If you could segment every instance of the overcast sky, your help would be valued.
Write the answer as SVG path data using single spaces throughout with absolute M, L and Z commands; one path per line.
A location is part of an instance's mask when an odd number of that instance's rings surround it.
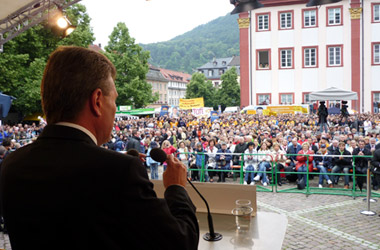
M 233 7 L 228 0 L 152 0 L 148 1 L 144 0 L 109 0 L 105 1 L 93 0 L 82 0 L 81 3 L 85 5 L 88 13 L 92 19 L 91 22 L 96 38 L 95 44 L 101 43 L 103 48 L 108 41 L 108 37 L 118 22 L 123 22 L 127 25 L 130 35 L 136 39 L 136 43 L 150 43 L 170 40 L 176 36 L 191 30 L 199 25 L 204 24 L 218 17 L 223 16 L 232 11 Z

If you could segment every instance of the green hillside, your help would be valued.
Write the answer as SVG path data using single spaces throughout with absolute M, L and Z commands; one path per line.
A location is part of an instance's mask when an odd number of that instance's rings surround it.
M 218 18 L 206 24 L 197 27 L 192 30 L 174 38 L 170 41 L 148 44 L 140 44 L 145 50 L 149 50 L 151 55 L 150 63 L 159 67 L 179 71 L 183 71 L 191 74 L 196 68 L 201 66 L 214 58 L 226 57 L 230 57 L 234 55 L 239 55 L 239 30 L 237 20 L 238 15 L 233 15 L 227 14 L 226 16 Z

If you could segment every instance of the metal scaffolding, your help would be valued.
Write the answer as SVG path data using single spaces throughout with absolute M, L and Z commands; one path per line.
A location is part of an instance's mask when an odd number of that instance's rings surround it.
M 80 1 L 81 0 L 53 0 L 55 1 L 47 0 L 34 0 L 28 4 L 9 15 L 5 18 L 0 21 L 0 52 L 4 51 L 3 50 L 3 44 L 4 44 L 26 30 L 40 23 L 45 20 L 49 18 L 49 13 L 59 8 L 64 9 Z

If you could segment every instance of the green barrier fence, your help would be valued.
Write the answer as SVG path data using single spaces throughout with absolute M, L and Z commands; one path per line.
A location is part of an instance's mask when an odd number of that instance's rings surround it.
M 306 172 L 290 172 L 282 171 L 278 172 L 277 162 L 271 161 L 271 167 L 269 171 L 261 171 L 257 170 L 249 171 L 244 171 L 244 162 L 242 159 L 239 166 L 233 165 L 227 170 L 220 169 L 216 167 L 215 169 L 208 169 L 206 166 L 205 159 L 206 153 L 199 153 L 202 158 L 201 168 L 188 168 L 188 172 L 199 172 L 199 182 L 205 182 L 209 172 L 220 173 L 228 173 L 232 174 L 233 180 L 237 181 L 237 175 L 239 175 L 239 184 L 244 184 L 244 175 L 252 172 L 256 174 L 261 173 L 268 174 L 272 177 L 267 187 L 260 185 L 256 185 L 257 191 L 262 192 L 293 193 L 302 193 L 306 195 L 317 194 L 340 195 L 355 197 L 365 197 L 367 190 L 363 187 L 361 192 L 356 186 L 356 177 L 362 176 L 366 178 L 366 174 L 356 174 L 355 161 L 358 157 L 365 158 L 372 158 L 372 156 L 363 156 L 353 155 L 349 157 L 353 159 L 352 164 L 352 171 L 347 174 L 343 173 L 335 173 L 329 172 L 323 173 L 312 171 L 314 172 L 309 172 L 309 167 L 306 167 Z M 339 176 L 343 178 L 348 175 L 352 180 L 352 186 L 348 189 L 335 187 L 331 188 L 327 187 L 322 188 L 310 186 L 310 177 L 313 176 L 319 178 L 320 175 L 335 176 Z M 305 188 L 301 190 L 297 188 L 296 181 L 293 187 L 287 187 L 288 185 L 279 187 L 277 178 L 278 174 L 287 174 L 291 175 L 306 174 L 306 179 Z M 264 156 L 263 154 L 237 154 L 229 153 L 223 155 L 231 155 L 240 156 L 243 160 L 245 155 Z M 309 155 L 291 154 L 285 154 L 286 157 L 297 156 L 307 156 L 306 166 L 309 166 Z M 380 197 L 380 192 L 372 191 L 372 197 Z M 191 155 L 196 158 L 196 154 L 192 153 L 181 153 L 184 154 Z M 328 155 L 328 157 L 333 157 L 335 156 Z M 366 188 L 366 183 L 364 181 L 365 186 Z M 291 182 L 290 185 L 293 185 Z

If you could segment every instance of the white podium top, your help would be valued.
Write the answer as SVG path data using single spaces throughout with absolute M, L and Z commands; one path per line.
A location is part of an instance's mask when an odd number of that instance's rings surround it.
M 206 213 L 197 213 L 200 229 L 199 250 L 232 250 L 230 249 L 243 250 L 253 249 L 262 250 L 281 250 L 282 245 L 285 235 L 288 221 L 285 215 L 275 213 L 263 212 L 258 212 L 256 217 L 252 217 L 250 229 L 248 232 L 243 233 L 239 232 L 236 228 L 235 216 L 232 215 L 212 214 L 214 225 L 214 231 L 223 235 L 223 239 L 215 242 L 208 242 L 203 239 L 203 235 L 209 231 L 208 226 Z

